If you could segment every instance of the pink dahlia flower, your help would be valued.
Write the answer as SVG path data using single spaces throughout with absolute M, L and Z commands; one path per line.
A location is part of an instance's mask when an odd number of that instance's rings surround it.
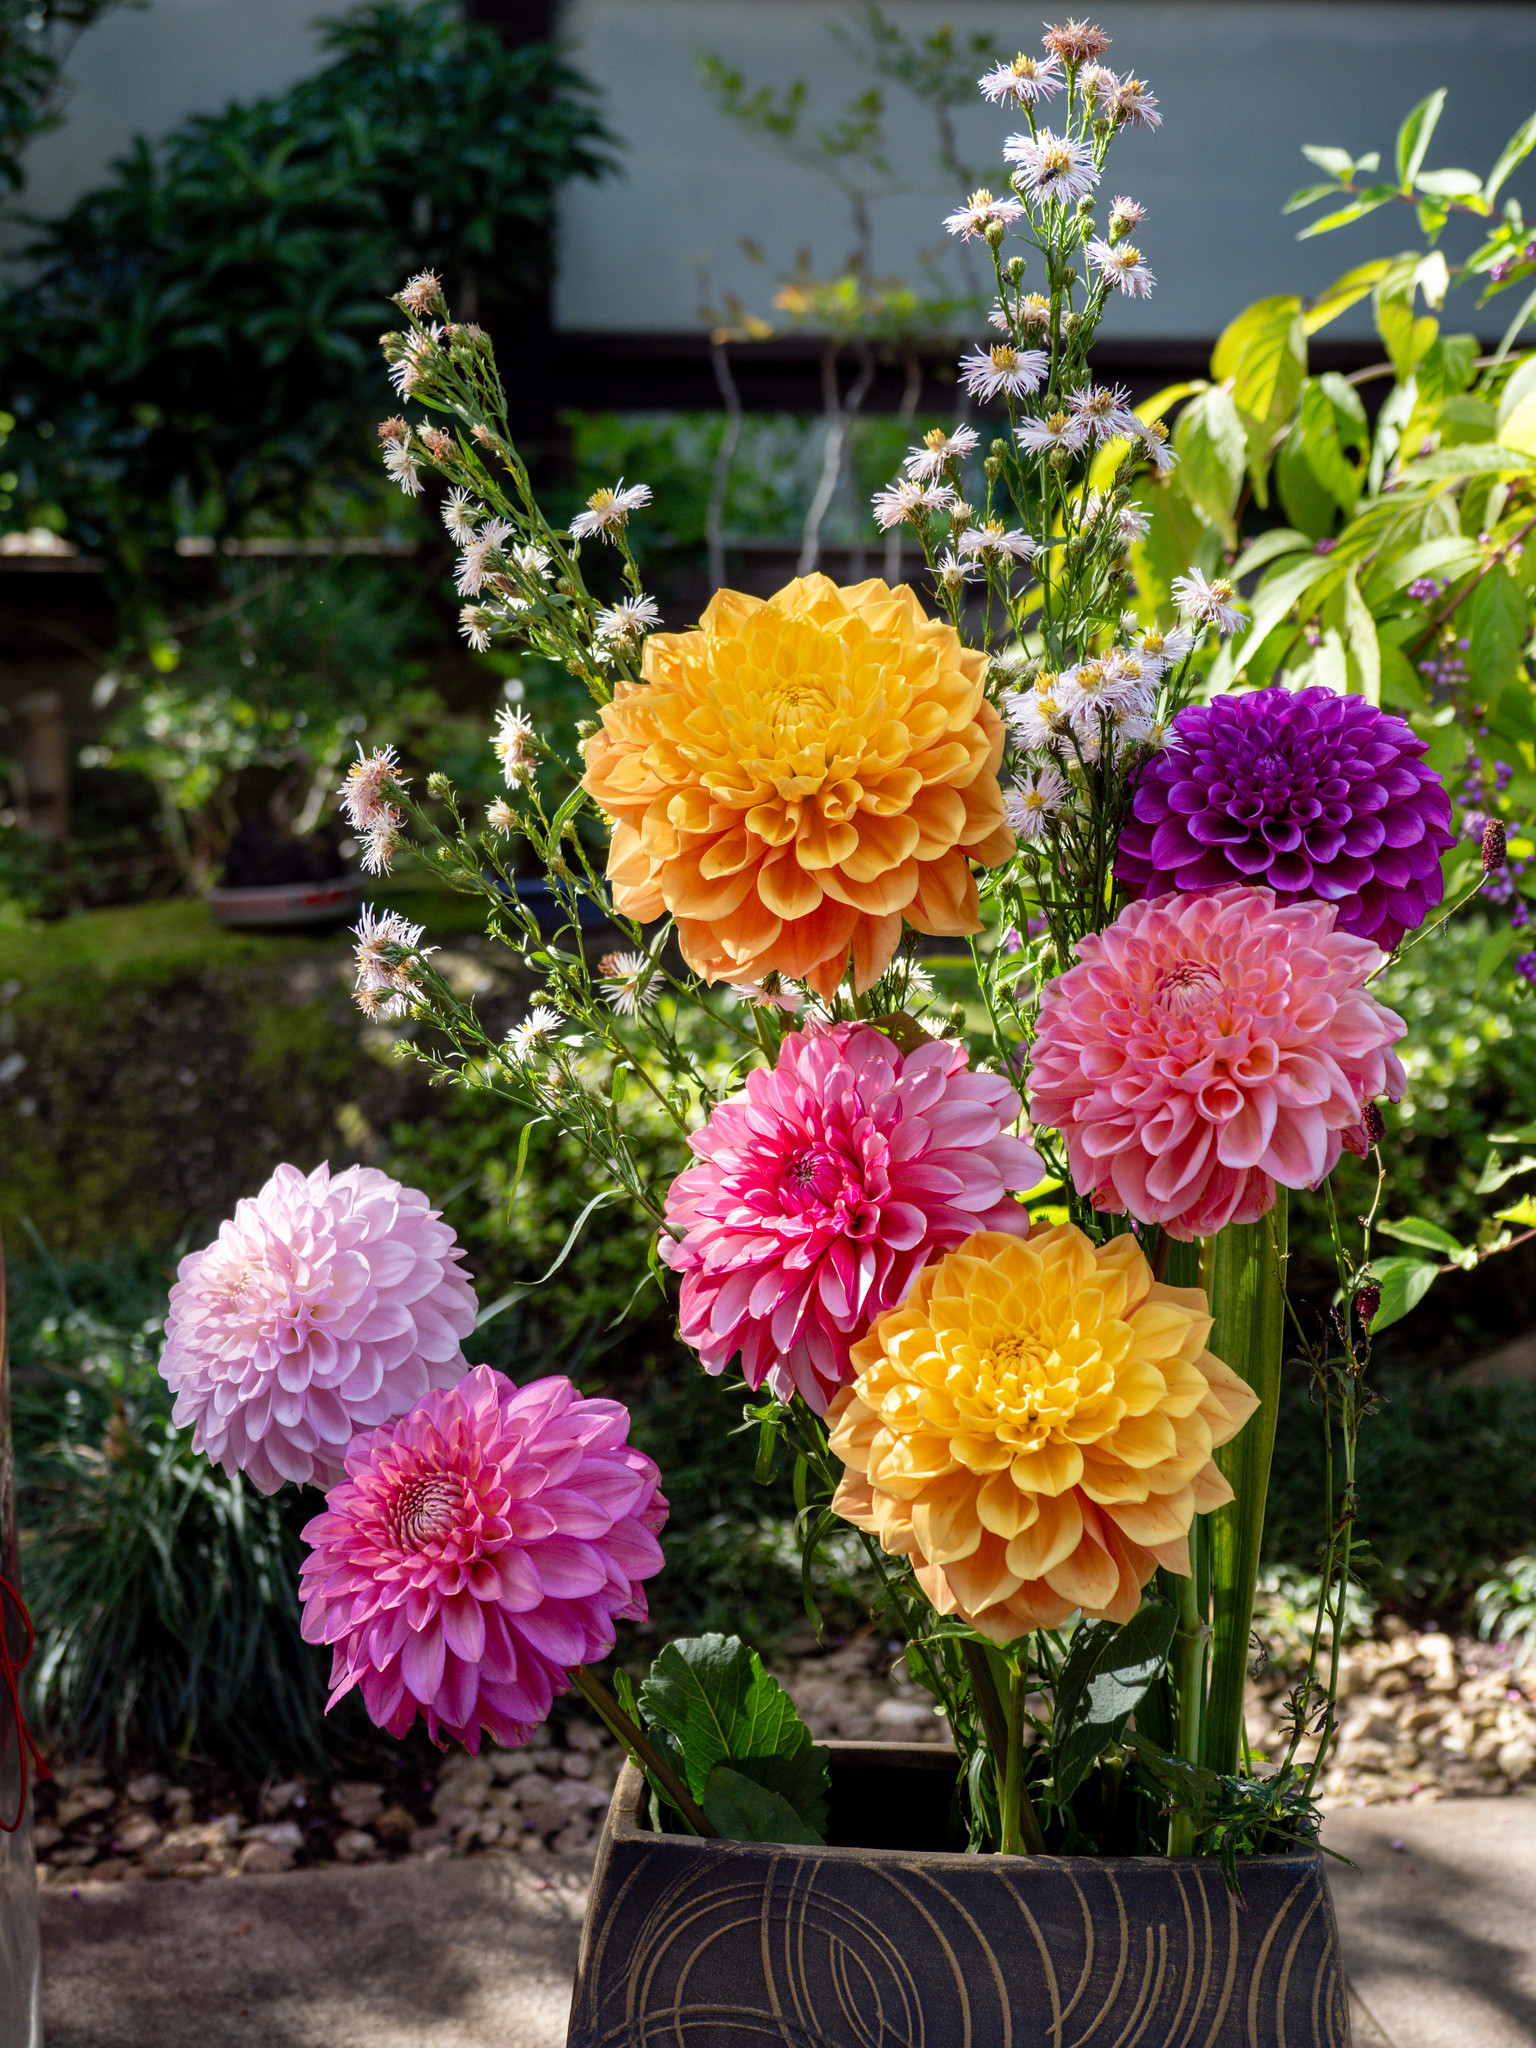
M 349 1447 L 345 1479 L 328 1493 L 326 1509 L 302 1531 L 312 1549 L 300 1572 L 304 1639 L 333 1646 L 331 1706 L 359 1683 L 370 1718 L 399 1738 L 422 1712 L 431 1739 L 450 1734 L 477 1753 L 482 1730 L 507 1747 L 525 1742 L 580 1665 L 604 1658 L 614 1645 L 616 1620 L 645 1618 L 642 1584 L 664 1562 L 657 1536 L 668 1512 L 655 1463 L 627 1444 L 628 1414 L 616 1401 L 582 1398 L 564 1377 L 545 1378 L 521 1388 L 482 1365 L 449 1390 L 429 1393 L 409 1414 Z
M 681 1330 L 710 1373 L 720 1374 L 738 1351 L 747 1381 L 787 1402 L 797 1391 L 820 1414 L 846 1377 L 849 1349 L 880 1313 L 902 1301 L 923 1263 L 982 1229 L 1028 1234 L 1028 1213 L 1008 1197 L 1039 1182 L 1046 1171 L 1030 1143 L 1009 1133 L 1024 1105 L 1003 1077 L 969 1070 L 962 1047 L 929 1042 L 907 1056 L 873 1027 L 847 1024 L 786 1037 L 775 1067 L 751 1072 L 743 1093 L 720 1105 L 690 1142 L 700 1162 L 679 1175 L 668 1196 L 667 1222 L 685 1233 L 680 1241 L 662 1238 L 662 1257 L 681 1274 Z
M 1109 929 L 1080 941 L 1077 964 L 1049 984 L 1040 1010 L 1030 1080 L 1030 1108 L 1037 1122 L 1060 1129 L 1067 1146 L 1075 1186 L 1104 1210 L 1123 1210 L 1179 1239 L 1211 1235 L 1229 1222 L 1252 1222 L 1272 1208 L 1276 1185 L 1313 1186 L 1334 1168 L 1345 1137 L 1377 1097 L 1398 1098 L 1405 1076 L 1391 1045 L 1406 1032 L 1404 1021 L 1367 994 L 1364 983 L 1385 957 L 1373 943 L 1335 930 L 1336 907 L 1312 900 L 1278 908 L 1270 890 L 1237 886 L 1206 894 L 1179 894 L 1133 903 Z
M 175 1422 L 195 1425 L 194 1445 L 231 1474 L 241 1468 L 262 1493 L 272 1494 L 285 1482 L 327 1483 L 339 1476 L 351 1437 L 402 1414 L 432 1388 L 450 1387 L 468 1370 L 460 1344 L 474 1326 L 478 1306 L 453 1235 L 422 1195 L 370 1167 L 355 1166 L 333 1177 L 325 1164 L 307 1176 L 285 1163 L 254 1198 L 241 1201 L 212 1244 L 182 1260 L 171 1296 L 160 1372 L 176 1395 Z

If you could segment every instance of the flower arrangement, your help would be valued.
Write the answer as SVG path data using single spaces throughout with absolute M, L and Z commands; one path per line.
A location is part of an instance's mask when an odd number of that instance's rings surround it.
M 1242 685 L 1229 645 L 1249 624 L 1234 580 L 1191 565 L 1160 612 L 1129 566 L 1177 457 L 1164 425 L 1094 378 L 1089 349 L 1114 296 L 1153 291 L 1136 201 L 1101 196 L 1115 138 L 1161 122 L 1149 88 L 1106 67 L 1104 34 L 1073 20 L 979 82 L 1012 122 L 1001 179 L 945 222 L 991 258 L 991 336 L 960 359 L 959 382 L 991 424 L 929 433 L 874 506 L 922 547 L 916 586 L 803 576 L 768 598 L 720 589 L 693 627 L 663 631 L 628 538 L 651 493 L 621 479 L 559 529 L 546 518 L 509 432 L 491 344 L 423 273 L 397 296 L 406 325 L 383 345 L 403 414 L 379 429 L 386 469 L 412 495 L 437 479 L 471 647 L 507 638 L 582 680 L 596 715 L 565 735 L 509 707 L 491 739 L 508 791 L 473 821 L 441 774 L 417 792 L 390 749 L 357 759 L 340 794 L 374 874 L 407 850 L 488 906 L 489 931 L 538 969 L 544 988 L 508 1034 L 493 1038 L 399 913 L 366 911 L 357 931 L 358 1003 L 444 1078 L 507 1097 L 574 1136 L 656 1227 L 652 1272 L 705 1372 L 741 1372 L 764 1467 L 794 1457 L 808 1572 L 832 1529 L 858 1532 L 892 1627 L 961 1752 L 962 1821 L 973 1849 L 1259 1854 L 1316 1836 L 1315 1790 L 1333 1739 L 1356 1443 L 1382 1304 L 1369 1214 L 1335 1224 L 1338 1306 L 1308 1357 L 1345 1449 L 1339 1490 L 1322 1504 L 1323 1598 L 1281 1754 L 1249 1758 L 1240 1713 L 1281 1363 L 1287 1191 L 1325 1189 L 1343 1150 L 1370 1157 L 1401 1087 L 1403 1023 L 1370 992 L 1386 958 L 1442 916 L 1450 802 L 1410 725 L 1361 694 Z M 771 1755 L 735 1716 L 772 1681 L 721 1638 L 670 1645 L 638 1696 L 593 1674 L 660 1563 L 661 1475 L 626 1444 L 624 1411 L 551 1378 L 520 1389 L 464 1358 L 474 1311 L 442 1225 L 382 1176 L 283 1173 L 182 1271 L 164 1367 L 208 1451 L 257 1479 L 330 1482 L 303 1577 L 307 1629 L 382 1727 L 516 1743 L 575 1684 L 649 1773 L 656 1825 L 771 1840 L 820 1840 L 826 1767 L 787 1771 L 809 1742 L 779 1697 Z M 640 1090 L 677 1131 L 680 1170 L 658 1185 L 629 1141 L 624 1103 Z M 534 863 L 560 912 L 551 937 L 518 890 Z M 713 1751 L 675 1700 L 684 1679 L 712 1700 Z M 948 948 L 950 1009 L 934 995 L 923 941 Z M 584 905 L 623 936 L 596 960 L 583 937 Z

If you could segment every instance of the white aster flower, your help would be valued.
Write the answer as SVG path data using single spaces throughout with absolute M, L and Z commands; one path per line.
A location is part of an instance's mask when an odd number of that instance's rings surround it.
M 1022 531 L 1008 531 L 1001 521 L 991 520 L 980 525 L 970 526 L 963 531 L 958 540 L 958 553 L 963 558 L 978 558 L 989 567 L 1009 561 L 1028 563 L 1036 552 L 1036 543 Z
M 1178 456 L 1169 444 L 1167 429 L 1163 422 L 1159 420 L 1140 425 L 1138 439 L 1141 450 L 1156 474 L 1167 475 L 1178 461 Z
M 569 530 L 573 541 L 595 535 L 610 539 L 627 525 L 629 513 L 651 503 L 652 494 L 648 486 L 641 484 L 625 488 L 622 477 L 613 489 L 603 488 L 596 491 L 587 500 L 587 509 L 573 517 Z
M 968 239 L 985 237 L 989 228 L 996 226 L 1003 228 L 1022 217 L 1023 207 L 1017 199 L 995 198 L 987 188 L 979 188 L 971 193 L 965 206 L 946 217 L 943 224 L 949 233 Z
M 1017 303 L 1016 312 L 1017 323 L 1026 332 L 1039 331 L 1043 336 L 1050 323 L 1050 302 L 1043 294 L 1031 293 L 1023 296 Z
M 598 962 L 598 972 L 602 989 L 610 1008 L 621 1016 L 634 1017 L 642 1009 L 655 1003 L 661 992 L 661 982 L 654 962 L 644 953 L 630 951 L 606 953 Z
M 950 509 L 956 502 L 956 494 L 951 487 L 913 478 L 896 480 L 884 490 L 875 494 L 871 501 L 877 523 L 885 530 L 906 521 L 915 521 L 921 516 Z
M 441 279 L 430 270 L 414 275 L 394 300 L 402 308 L 420 319 L 445 310 Z
M 476 526 L 479 520 L 485 517 L 485 511 L 464 488 L 454 488 L 448 494 L 442 508 L 443 523 L 451 536 L 458 545 L 465 546 L 474 539 Z
M 402 774 L 394 746 L 381 747 L 365 757 L 359 742 L 357 760 L 349 766 L 343 785 L 337 792 L 343 811 L 355 833 L 363 833 L 387 814 L 398 821 L 400 814 L 386 800 L 390 793 L 408 786 L 408 778 Z
M 405 1013 L 418 985 L 412 959 L 392 957 L 397 953 L 406 953 L 420 960 L 438 949 L 419 945 L 425 928 L 411 923 L 392 909 L 376 913 L 371 906 L 363 906 L 357 925 L 353 928 L 356 989 L 359 998 L 365 993 L 377 999 L 368 1008 L 371 1015 L 397 1016 Z
M 1193 649 L 1196 637 L 1184 627 L 1174 627 L 1165 631 L 1154 626 L 1142 631 L 1133 642 L 1153 680 L 1171 667 L 1178 667 Z
M 1119 290 L 1129 296 L 1145 298 L 1150 297 L 1155 280 L 1139 249 L 1127 240 L 1114 245 L 1102 238 L 1094 238 L 1088 242 L 1087 252 L 1089 259 L 1108 288 Z
M 982 76 L 978 83 L 981 93 L 990 102 L 1029 106 L 1038 104 L 1061 89 L 1063 78 L 1060 62 L 1054 55 L 1038 58 L 1021 53 L 1008 63 L 1000 64 Z
M 772 987 L 751 981 L 730 985 L 730 992 L 734 1000 L 745 1006 L 770 1008 L 792 1015 L 800 1010 L 805 1000 L 801 992 L 790 986 L 782 983 L 774 975 Z
M 1127 673 L 1125 665 L 1102 658 L 1089 658 L 1062 673 L 1057 694 L 1062 714 L 1080 739 L 1097 737 L 1100 719 L 1147 706 L 1149 693 L 1137 669 Z
M 549 1051 L 563 1023 L 560 1013 L 547 1005 L 535 1005 L 521 1022 L 508 1031 L 504 1042 L 512 1060 L 524 1065 Z
M 1223 636 L 1237 633 L 1247 622 L 1245 615 L 1233 602 L 1235 592 L 1232 584 L 1225 577 L 1208 581 L 1199 568 L 1191 568 L 1187 575 L 1173 578 L 1171 586 L 1172 594 L 1182 614 L 1205 625 L 1214 625 Z
M 498 518 L 490 521 L 476 533 L 462 554 L 456 570 L 455 586 L 459 596 L 479 595 L 503 559 L 503 544 L 514 530 L 509 522 Z
M 404 494 L 414 497 L 421 494 L 422 486 L 417 457 L 406 440 L 389 440 L 382 445 L 382 458 L 387 474 L 401 489 Z
M 459 619 L 459 631 L 473 651 L 480 653 L 488 651 L 497 622 L 495 613 L 482 606 L 471 604 L 461 607 Z
M 597 615 L 596 625 L 598 637 L 614 642 L 632 641 L 661 625 L 661 616 L 655 600 L 647 596 L 623 598 L 614 606 L 601 609 Z
M 951 435 L 936 427 L 926 435 L 922 446 L 910 449 L 904 463 L 908 476 L 920 482 L 934 482 L 944 476 L 951 466 L 957 466 L 977 449 L 980 436 L 974 428 L 961 425 Z
M 1138 501 L 1130 501 L 1122 507 L 1116 517 L 1118 537 L 1123 546 L 1128 546 L 1144 538 L 1149 531 L 1150 519 Z
M 1061 677 L 1052 671 L 1041 671 L 1029 689 L 1007 693 L 1002 700 L 1002 709 L 1021 747 L 1027 752 L 1038 752 L 1053 746 L 1060 738 L 1065 726 L 1064 712 L 1060 697 Z
M 1068 402 L 1071 412 L 1083 421 L 1094 442 L 1100 444 L 1115 440 L 1137 438 L 1142 430 L 1142 421 L 1128 403 L 1128 394 L 1124 389 L 1091 385 L 1070 395 Z
M 1069 137 L 1059 137 L 1044 129 L 1036 136 L 1022 134 L 1009 137 L 1003 149 L 1004 159 L 1019 166 L 1015 186 L 1037 203 L 1056 202 L 1071 204 L 1088 195 L 1099 181 L 1100 171 L 1094 166 L 1089 145 Z
M 1119 125 L 1132 128 L 1154 129 L 1161 125 L 1162 117 L 1156 99 L 1144 81 L 1131 77 L 1120 79 L 1111 74 L 1105 74 L 1111 82 L 1096 95 L 1100 109 Z
M 535 730 L 527 715 L 510 707 L 503 707 L 497 714 L 496 728 L 490 744 L 502 766 L 505 782 L 510 789 L 531 783 L 536 765 Z
M 517 815 L 503 797 L 497 797 L 491 801 L 486 810 L 486 824 L 491 831 L 499 835 L 508 835 L 517 829 L 518 823 Z
M 975 557 L 960 553 L 951 547 L 938 556 L 935 567 L 938 578 L 944 589 L 953 595 L 968 583 L 976 581 L 983 572 L 982 565 Z
M 548 550 L 536 544 L 529 543 L 517 546 L 511 552 L 511 559 L 519 571 L 531 581 L 543 580 L 552 558 Z
M 401 338 L 400 352 L 389 368 L 389 378 L 399 396 L 407 397 L 417 388 L 430 363 L 443 332 L 441 325 L 434 321 L 429 328 L 414 330 Z
M 360 835 L 363 843 L 360 864 L 365 873 L 381 875 L 391 872 L 394 854 L 398 848 L 405 819 L 400 812 L 386 804 Z
M 1005 818 L 1020 840 L 1028 843 L 1038 840 L 1047 830 L 1051 820 L 1059 814 L 1068 797 L 1068 783 L 1057 766 L 1048 762 L 1028 768 L 1005 794 L 1004 803 Z
M 978 348 L 962 358 L 959 366 L 964 387 L 971 396 L 986 401 L 1005 393 L 1016 398 L 1034 393 L 1050 369 L 1050 355 L 1044 350 L 1017 350 L 1009 343 L 998 343 L 985 350 Z
M 1030 453 L 1050 454 L 1060 448 L 1071 454 L 1079 453 L 1088 443 L 1090 436 L 1089 422 L 1076 413 L 1057 411 L 1043 417 L 1024 420 L 1016 430 L 1016 438 L 1021 448 Z
M 1113 200 L 1109 221 L 1109 236 L 1112 243 L 1132 231 L 1147 219 L 1147 210 L 1141 203 L 1127 196 L 1119 195 Z

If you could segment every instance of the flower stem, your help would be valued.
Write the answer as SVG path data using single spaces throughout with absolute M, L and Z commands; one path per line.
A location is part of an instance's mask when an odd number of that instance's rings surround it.
M 674 1803 L 696 1835 L 718 1839 L 719 1833 L 646 1733 L 626 1714 L 595 1674 L 588 1667 L 578 1667 L 572 1674 L 575 1685 L 618 1741 L 622 1742 L 640 1768 L 651 1775 L 668 1798 Z
M 1215 1451 L 1216 1463 L 1232 1487 L 1234 1499 L 1210 1516 L 1210 1578 L 1215 1642 L 1202 1739 L 1203 1763 L 1221 1775 L 1238 1769 L 1253 1605 L 1277 1415 L 1284 1332 L 1287 1225 L 1286 1191 L 1280 1188 L 1271 1214 L 1250 1225 L 1229 1225 L 1207 1244 L 1212 1314 L 1211 1350 L 1254 1389 L 1261 1406 L 1235 1438 Z
M 1199 1609 L 1196 1578 L 1193 1574 L 1176 1578 L 1178 1618 L 1170 1656 L 1176 1703 L 1174 1746 L 1176 1755 L 1198 1764 L 1201 1754 L 1206 1644 L 1209 1633 Z M 1169 1824 L 1168 1855 L 1189 1856 L 1195 1853 L 1194 1817 L 1183 1810 L 1175 1810 Z
M 1045 1852 L 1044 1840 L 1028 1794 L 1025 1778 L 1023 1746 L 1024 1705 L 1027 1688 L 1027 1660 L 1021 1656 L 1011 1673 L 1006 1710 L 1006 1753 L 1001 1789 L 1001 1854 L 1040 1854 Z

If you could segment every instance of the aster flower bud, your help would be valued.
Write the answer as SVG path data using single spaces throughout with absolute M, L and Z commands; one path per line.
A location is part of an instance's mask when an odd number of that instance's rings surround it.
M 447 776 L 439 771 L 435 771 L 427 777 L 427 788 L 430 794 L 441 801 L 451 796 L 451 785 Z
M 1010 284 L 1016 286 L 1021 282 L 1026 273 L 1026 262 L 1023 256 L 1016 254 L 1010 258 L 1004 269 L 1004 275 Z
M 995 482 L 1002 471 L 1004 464 L 1003 457 L 996 452 L 987 457 L 983 465 L 985 476 L 989 482 Z
M 1007 230 L 1005 224 L 1001 221 L 994 219 L 987 224 L 983 231 L 983 237 L 991 249 L 997 250 L 1006 236 Z
M 1485 824 L 1482 837 L 1481 862 L 1483 875 L 1487 876 L 1503 869 L 1506 861 L 1506 828 L 1498 818 L 1490 818 Z

